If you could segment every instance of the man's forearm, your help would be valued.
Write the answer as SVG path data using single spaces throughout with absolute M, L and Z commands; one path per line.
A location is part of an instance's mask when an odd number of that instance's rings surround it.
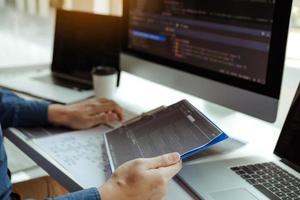
M 72 193 L 69 194 L 64 196 L 58 197 L 51 200 L 101 200 L 101 198 L 99 192 L 96 188 L 92 188 L 88 189 Z
M 44 101 L 27 101 L 6 90 L 0 90 L 0 123 L 2 124 L 2 128 L 7 128 L 12 126 L 16 127 L 25 126 L 42 126 L 48 124 L 48 107 L 49 103 Z

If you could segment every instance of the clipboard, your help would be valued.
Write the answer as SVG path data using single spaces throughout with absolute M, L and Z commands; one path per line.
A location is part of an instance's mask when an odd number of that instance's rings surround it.
M 138 158 L 148 157 L 152 157 L 171 152 L 179 152 L 181 155 L 181 159 L 183 160 L 204 150 L 228 138 L 229 137 L 201 112 L 186 100 L 181 101 L 166 107 L 162 106 L 141 115 L 126 122 L 121 126 L 105 133 L 104 138 L 110 164 L 112 171 L 127 161 Z

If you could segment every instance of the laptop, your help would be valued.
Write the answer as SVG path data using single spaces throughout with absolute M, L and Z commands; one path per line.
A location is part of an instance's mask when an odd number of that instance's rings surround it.
M 282 130 L 278 141 L 274 151 L 274 160 L 269 160 L 258 157 L 248 157 L 233 159 L 214 161 L 185 166 L 178 176 L 180 180 L 192 190 L 200 199 L 207 200 L 258 200 L 262 199 L 281 200 L 296 200 L 300 199 L 300 149 L 300 84 Z
M 94 95 L 93 88 L 91 71 L 93 67 L 100 65 L 114 67 L 119 71 L 119 67 L 121 46 L 121 17 L 99 15 L 88 13 L 73 11 L 57 10 L 53 55 L 51 70 L 48 69 L 36 71 L 32 73 L 24 74 L 18 76 L 11 79 L 4 79 L 0 80 L 0 85 L 7 88 L 26 93 L 35 96 L 61 103 L 67 104 L 81 101 Z

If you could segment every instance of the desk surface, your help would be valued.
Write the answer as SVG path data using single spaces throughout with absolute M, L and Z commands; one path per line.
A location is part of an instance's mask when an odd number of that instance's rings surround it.
M 230 158 L 249 155 L 264 155 L 267 157 L 272 156 L 272 152 L 280 132 L 282 125 L 300 78 L 299 71 L 290 68 L 285 71 L 284 82 L 282 89 L 282 99 L 280 103 L 279 116 L 275 124 L 271 124 L 249 116 L 231 110 L 205 101 L 200 99 L 165 87 L 139 78 L 126 73 L 122 74 L 121 84 L 115 100 L 128 110 L 138 113 L 144 112 L 163 105 L 169 105 L 183 99 L 187 99 L 219 126 L 223 130 L 231 136 L 241 141 L 245 141 L 246 145 L 238 150 L 225 154 L 195 159 L 184 164 L 190 164 L 223 158 Z M 65 169 L 54 159 L 48 155 L 31 140 L 27 139 L 21 132 L 15 132 L 6 136 L 36 162 L 46 171 L 63 185 L 72 191 L 82 188 L 81 184 L 75 181 L 72 174 Z M 194 199 L 187 191 L 183 189 L 173 180 L 170 185 L 169 191 L 165 199 Z

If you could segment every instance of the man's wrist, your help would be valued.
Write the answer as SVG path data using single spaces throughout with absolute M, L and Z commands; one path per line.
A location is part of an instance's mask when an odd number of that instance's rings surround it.
M 118 186 L 113 184 L 111 180 L 109 179 L 105 184 L 101 186 L 98 190 L 100 194 L 101 198 L 101 200 L 117 199 L 121 199 L 116 197 L 118 197 Z
M 68 110 L 66 106 L 58 104 L 50 104 L 48 108 L 48 119 L 49 123 L 53 124 L 54 125 L 66 125 L 68 123 L 69 117 Z
M 98 187 L 98 191 L 101 197 L 101 200 L 107 200 L 109 196 L 110 190 L 110 185 L 109 187 L 107 183 L 106 183 L 103 185 L 99 188 Z

